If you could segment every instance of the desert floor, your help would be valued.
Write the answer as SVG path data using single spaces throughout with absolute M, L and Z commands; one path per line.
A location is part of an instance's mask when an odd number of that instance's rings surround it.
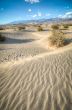
M 3 32 L 3 36 L 4 35 L 7 37 L 5 42 L 4 43 L 0 43 L 0 110 L 72 110 L 72 31 L 70 30 L 71 31 L 66 31 L 67 38 L 69 38 L 69 44 L 63 47 L 56 49 L 54 49 L 48 48 L 47 43 L 47 37 L 49 36 L 50 32 L 46 31 L 42 32 L 7 32 Z

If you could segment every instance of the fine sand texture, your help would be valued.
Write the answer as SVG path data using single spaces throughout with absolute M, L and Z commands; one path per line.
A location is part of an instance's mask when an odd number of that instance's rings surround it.
M 67 46 L 60 48 L 61 49 L 51 50 L 43 47 L 43 45 L 39 44 L 42 40 L 43 42 L 43 37 L 40 36 L 39 33 L 35 34 L 36 33 L 29 33 L 25 32 L 27 33 L 22 33 L 22 35 L 20 35 L 16 33 L 12 36 L 12 33 L 3 33 L 7 36 L 7 40 L 5 43 L 1 43 L 0 46 L 0 110 L 72 110 L 72 43 Z M 25 40 L 21 43 L 20 44 L 21 39 L 23 39 Z M 23 42 L 26 40 L 28 42 Z M 43 32 L 42 35 L 44 36 Z M 14 39 L 13 37 L 14 35 Z

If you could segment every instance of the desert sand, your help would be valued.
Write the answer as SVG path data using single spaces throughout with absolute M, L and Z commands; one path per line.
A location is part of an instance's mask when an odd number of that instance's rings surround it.
M 4 43 L 0 43 L 0 110 L 72 110 L 72 43 L 69 44 L 69 45 L 62 47 L 58 49 L 51 49 L 43 45 L 46 44 L 47 46 L 47 42 L 43 43 L 48 35 L 49 32 L 4 32 L 6 33 L 2 33 L 7 37 L 7 39 Z

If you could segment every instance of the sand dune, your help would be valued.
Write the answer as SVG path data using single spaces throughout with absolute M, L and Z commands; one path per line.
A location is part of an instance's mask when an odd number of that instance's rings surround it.
M 5 42 L 0 44 L 0 62 L 2 62 L 6 61 L 7 63 L 7 61 L 16 60 L 19 58 L 23 58 L 31 56 L 34 56 L 41 53 L 48 52 L 48 50 L 39 45 L 41 44 L 37 43 L 39 39 L 40 41 L 40 37 L 39 37 L 35 35 L 31 32 L 18 32 L 10 33 L 12 32 L 8 33 L 10 32 L 6 33 L 7 32 L 4 33 L 2 34 L 6 36 L 6 41 Z
M 72 82 L 71 84 L 72 78 L 72 50 L 70 50 L 63 53 L 56 54 L 50 55 L 46 55 L 40 58 L 35 59 L 31 60 L 28 60 L 24 62 L 12 64 L 11 63 L 10 67 L 5 67 L 5 72 L 4 69 L 0 69 L 0 101 L 1 101 L 0 105 L 0 109 L 3 110 L 69 110 L 67 109 L 71 110 L 72 104 Z
M 0 68 L 0 110 L 72 110 L 72 44 L 66 47 L 58 49 L 54 51 L 47 50 L 40 46 L 39 47 L 39 42 L 37 44 L 37 40 L 39 41 L 39 39 L 36 40 L 36 42 L 34 41 L 31 43 L 19 45 L 21 44 L 16 45 L 18 46 L 12 48 L 13 45 L 12 43 L 10 46 L 12 49 L 9 50 L 9 47 L 5 48 L 1 47 L 2 49 L 6 49 L 0 51 L 2 55 L 1 59 L 3 58 L 3 61 L 1 61 Z M 4 60 L 5 57 L 6 59 L 11 52 L 11 55 L 15 55 L 13 54 L 19 55 L 19 59 L 14 59 L 10 56 L 11 59 Z M 19 53 L 23 53 L 24 52 L 25 58 L 20 56 Z M 28 54 L 27 56 L 26 49 L 28 50 Z M 4 44 L 5 46 L 8 44 Z M 17 50 L 18 47 L 18 52 Z M 15 54 L 14 52 L 15 49 Z M 41 50 L 42 48 L 42 52 Z M 5 53 L 6 51 L 6 55 Z M 4 59 L 3 57 L 4 55 Z

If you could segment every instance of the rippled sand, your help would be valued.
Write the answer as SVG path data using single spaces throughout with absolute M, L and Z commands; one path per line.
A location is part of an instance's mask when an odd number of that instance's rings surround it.
M 0 63 L 1 63 L 0 66 L 0 110 L 72 110 L 72 45 L 71 45 L 68 47 L 64 47 L 63 49 L 52 51 L 48 49 L 48 51 L 36 42 L 40 39 L 39 38 L 34 41 L 30 43 L 19 45 L 21 44 L 19 44 L 15 46 L 15 44 L 4 44 L 5 46 L 4 48 L 2 44 L 1 47 L 0 53 L 2 54 L 0 57 L 1 58 Z M 10 59 L 5 60 L 11 53 Z M 15 56 L 15 55 L 19 55 L 17 56 L 16 57 L 17 58 L 19 57 L 19 58 L 20 59 L 15 59 Z M 22 58 L 19 54 L 19 53 L 24 56 Z

